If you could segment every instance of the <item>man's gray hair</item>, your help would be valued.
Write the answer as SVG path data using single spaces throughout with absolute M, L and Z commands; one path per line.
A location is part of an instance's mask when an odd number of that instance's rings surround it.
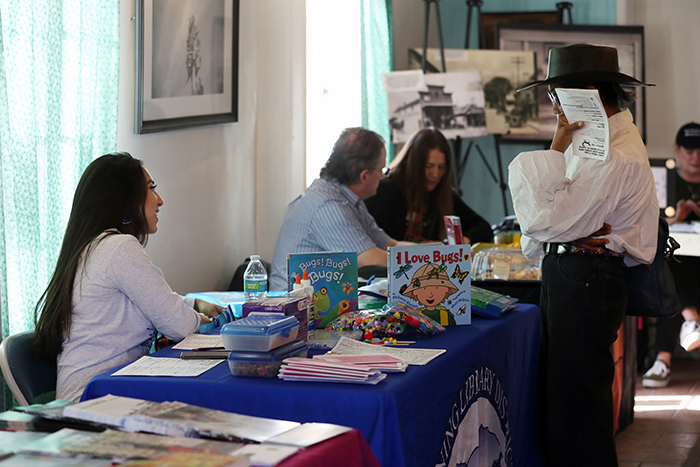
M 352 185 L 358 181 L 361 173 L 365 170 L 371 170 L 375 169 L 379 159 L 382 155 L 385 147 L 384 139 L 378 134 L 365 128 L 357 127 L 344 129 L 339 138 L 334 145 L 331 155 L 320 172 L 320 176 L 325 179 L 334 179 L 345 185 Z

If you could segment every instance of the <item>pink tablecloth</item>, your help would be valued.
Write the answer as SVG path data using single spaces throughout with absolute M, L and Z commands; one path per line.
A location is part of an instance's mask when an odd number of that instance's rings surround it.
M 305 450 L 301 450 L 278 465 L 282 467 L 326 467 L 330 466 L 339 467 L 380 467 L 380 466 L 368 444 L 362 435 L 358 430 L 353 430 L 313 446 Z

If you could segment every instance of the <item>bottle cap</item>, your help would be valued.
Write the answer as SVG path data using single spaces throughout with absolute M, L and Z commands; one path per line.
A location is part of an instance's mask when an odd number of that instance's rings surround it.
M 301 279 L 300 273 L 299 275 L 298 272 L 295 277 L 295 282 L 293 285 L 293 290 L 297 290 L 302 288 Z
M 303 279 L 301 280 L 301 284 L 306 287 L 311 285 L 311 281 L 309 279 L 308 275 L 308 271 L 305 269 L 303 273 Z
M 260 256 L 258 255 L 251 255 L 250 258 L 251 261 L 260 260 Z

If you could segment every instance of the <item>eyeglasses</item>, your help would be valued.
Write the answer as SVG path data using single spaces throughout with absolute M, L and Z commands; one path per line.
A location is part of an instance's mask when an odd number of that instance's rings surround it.
M 554 105 L 561 106 L 561 105 L 555 90 L 553 89 L 548 89 L 547 93 L 550 99 L 550 100 Z

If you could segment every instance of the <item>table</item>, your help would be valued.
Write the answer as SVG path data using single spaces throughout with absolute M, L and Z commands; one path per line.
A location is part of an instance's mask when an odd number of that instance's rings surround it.
M 678 256 L 700 256 L 700 233 L 698 232 L 700 223 L 694 221 L 690 223 L 686 222 L 675 224 L 669 226 L 669 236 L 673 237 L 680 245 L 680 248 L 673 253 Z
M 681 246 L 674 254 L 678 256 L 700 256 L 700 234 L 687 232 L 670 232 L 669 236 L 673 237 Z
M 540 465 L 534 421 L 539 330 L 539 311 L 536 305 L 522 304 L 498 319 L 472 318 L 472 325 L 450 327 L 442 334 L 417 340 L 413 347 L 444 348 L 447 352 L 424 366 L 411 366 L 404 374 L 391 374 L 376 386 L 335 383 L 288 382 L 277 379 L 234 377 L 224 362 L 196 378 L 150 377 L 109 377 L 119 367 L 94 377 L 83 394 L 83 400 L 96 398 L 108 393 L 157 401 L 172 400 L 249 415 L 298 421 L 335 423 L 358 429 L 368 442 L 381 466 L 439 466 L 467 462 L 469 455 L 480 445 L 479 455 L 501 456 L 505 465 Z M 152 355 L 172 358 L 180 354 L 168 347 Z M 480 461 L 480 466 L 494 463 Z
M 344 467 L 380 467 L 368 444 L 360 432 L 356 430 L 351 431 L 303 450 L 298 451 L 295 455 L 280 463 L 278 467 L 326 467 L 331 466 Z

